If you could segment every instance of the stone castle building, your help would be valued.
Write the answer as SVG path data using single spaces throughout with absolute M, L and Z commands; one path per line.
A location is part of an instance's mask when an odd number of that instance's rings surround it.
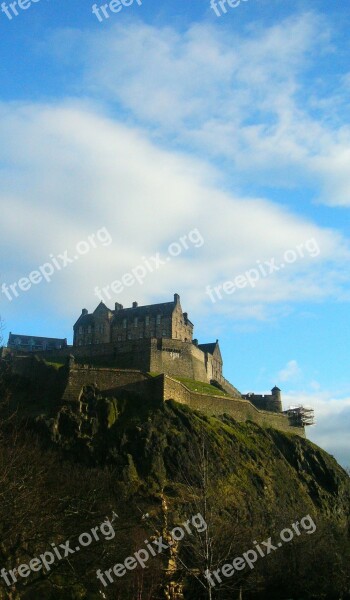
M 91 315 L 85 308 L 74 326 L 74 346 L 83 346 L 102 343 L 116 343 L 147 338 L 169 338 L 192 343 L 193 331 L 193 325 L 188 318 L 188 314 L 182 312 L 179 295 L 175 293 L 173 302 L 169 302 L 144 306 L 138 306 L 138 302 L 133 302 L 132 307 L 124 308 L 120 303 L 115 303 L 115 310 L 109 310 L 102 301 Z
M 84 355 L 106 355 L 113 356 L 116 366 L 142 369 L 148 372 L 163 372 L 169 375 L 186 377 L 205 382 L 215 381 L 222 385 L 230 386 L 223 376 L 223 363 L 218 341 L 201 345 L 193 336 L 193 323 L 189 320 L 187 312 L 183 312 L 178 294 L 174 294 L 174 300 L 170 302 L 141 306 L 134 302 L 131 307 L 125 308 L 117 302 L 113 311 L 101 302 L 92 314 L 84 308 L 74 327 L 73 354 Z M 237 391 L 231 386 L 230 392 Z
M 101 302 L 91 314 L 85 307 L 73 327 L 74 334 L 72 346 L 67 345 L 67 339 L 40 338 L 10 333 L 8 347 L 1 352 L 0 365 L 8 360 L 12 361 L 12 371 L 18 375 L 42 384 L 44 390 L 51 380 L 53 396 L 58 388 L 63 390 L 62 403 L 79 405 L 82 396 L 90 386 L 108 395 L 116 395 L 133 392 L 144 401 L 157 399 L 160 403 L 172 399 L 209 415 L 229 414 L 239 421 L 251 420 L 263 426 L 268 426 L 304 436 L 304 427 L 314 420 L 301 406 L 283 413 L 280 389 L 275 386 L 269 395 L 242 394 L 223 376 L 223 362 L 218 341 L 200 344 L 193 337 L 193 324 L 189 319 L 187 312 L 183 312 L 179 294 L 175 294 L 172 302 L 140 306 L 135 302 L 127 309 L 117 302 L 113 310 Z M 50 365 L 63 360 L 67 366 L 56 372 Z M 199 386 L 201 382 L 215 386 L 216 390 L 208 386 Z

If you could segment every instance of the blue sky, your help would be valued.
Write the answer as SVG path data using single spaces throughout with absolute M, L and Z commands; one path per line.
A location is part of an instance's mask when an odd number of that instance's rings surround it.
M 334 454 L 344 465 L 350 465 L 349 302 L 349 209 L 350 205 L 349 46 L 350 5 L 339 1 L 246 0 L 217 17 L 208 0 L 185 2 L 144 0 L 141 6 L 136 2 L 100 22 L 92 12 L 92 2 L 40 0 L 10 19 L 0 11 L 1 78 L 0 111 L 1 284 L 12 285 L 55 258 L 61 262 L 51 277 L 10 298 L 0 292 L 0 312 L 8 332 L 71 337 L 72 326 L 83 306 L 92 311 L 98 302 L 94 288 L 102 288 L 157 254 L 167 257 L 169 245 L 196 230 L 204 243 L 188 243 L 178 256 L 106 301 L 110 305 L 167 301 L 177 291 L 201 342 L 220 338 L 226 375 L 242 392 L 267 391 L 276 383 L 282 388 L 285 407 L 299 402 L 315 407 L 318 422 L 308 436 Z M 110 243 L 101 235 L 83 256 L 64 267 L 59 255 L 75 256 L 91 235 L 108 230 Z M 207 290 L 239 279 L 243 285 L 211 302 Z M 248 280 L 257 273 L 261 275 L 252 288 Z M 271 259 L 279 268 L 269 274 Z

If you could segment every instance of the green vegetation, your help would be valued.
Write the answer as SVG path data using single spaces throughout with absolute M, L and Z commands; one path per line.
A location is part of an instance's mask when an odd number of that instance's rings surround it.
M 307 440 L 248 422 L 240 423 L 229 417 L 209 417 L 173 401 L 159 404 L 127 390 L 111 394 L 99 392 L 94 386 L 85 386 L 78 403 L 62 406 L 59 389 L 56 398 L 34 384 L 0 373 L 0 501 L 1 563 L 7 570 L 29 561 L 51 547 L 70 539 L 73 547 L 79 535 L 100 524 L 115 511 L 118 516 L 114 522 L 115 539 L 103 539 L 56 563 L 48 574 L 42 571 L 21 579 L 12 591 L 0 580 L 0 600 L 96 600 L 102 596 L 95 571 L 109 569 L 144 546 L 144 540 L 163 535 L 200 512 L 209 526 L 210 557 L 203 553 L 204 535 L 186 535 L 171 554 L 166 551 L 150 559 L 145 570 L 138 566 L 103 590 L 106 600 L 175 599 L 170 594 L 169 569 L 185 600 L 208 600 L 210 596 L 203 574 L 207 567 L 212 571 L 252 548 L 252 540 L 275 540 L 281 530 L 309 514 L 318 526 L 312 535 L 303 534 L 256 563 L 254 570 L 246 568 L 216 588 L 211 598 L 229 600 L 241 597 L 245 600 L 316 600 L 348 599 L 350 592 L 350 478 L 332 457 Z M 212 386 L 185 379 L 178 379 L 198 391 L 221 392 Z M 9 416 L 9 406 L 15 407 L 15 413 Z M 59 379 L 52 369 L 47 369 L 47 379 L 52 372 Z
M 189 390 L 201 393 L 212 395 L 229 396 L 227 393 L 208 383 L 197 381 L 187 378 L 172 377 L 186 386 Z

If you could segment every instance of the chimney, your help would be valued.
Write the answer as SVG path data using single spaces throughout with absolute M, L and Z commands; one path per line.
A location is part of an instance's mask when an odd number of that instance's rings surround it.
M 180 303 L 180 298 L 179 294 L 175 293 L 174 296 L 174 302 L 175 304 Z
M 82 315 L 87 315 L 88 314 L 88 310 L 84 308 L 82 310 Z
M 188 318 L 188 313 L 186 312 L 184 312 L 183 315 L 185 323 L 186 324 L 187 324 Z
M 193 344 L 196 346 L 198 346 L 198 339 L 193 339 Z
M 123 305 L 117 302 L 115 304 L 115 310 L 116 312 L 123 309 Z
M 137 308 L 138 306 L 138 304 L 135 300 L 132 304 L 132 308 Z

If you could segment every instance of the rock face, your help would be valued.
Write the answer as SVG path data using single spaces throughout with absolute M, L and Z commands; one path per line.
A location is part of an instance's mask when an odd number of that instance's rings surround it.
M 154 534 L 167 536 L 170 529 L 199 512 L 207 522 L 209 534 L 187 536 L 172 552 L 163 554 L 155 572 L 150 562 L 144 595 L 134 593 L 135 584 L 125 578 L 118 583 L 118 596 L 114 587 L 106 591 L 106 597 L 130 600 L 147 597 L 198 599 L 210 598 L 233 599 L 241 594 L 244 599 L 274 599 L 349 598 L 350 530 L 350 479 L 334 458 L 312 443 L 298 436 L 259 426 L 253 422 L 239 423 L 229 416 L 209 417 L 173 401 L 161 404 L 126 391 L 115 397 L 100 391 L 94 385 L 86 385 L 78 402 L 63 406 L 42 403 L 40 416 L 36 411 L 29 415 L 36 398 L 29 398 L 21 388 L 18 398 L 18 418 L 25 414 L 27 427 L 37 432 L 42 442 L 75 467 L 103 475 L 107 472 L 113 474 L 113 488 L 123 524 L 125 552 L 134 552 L 151 533 L 129 534 L 141 512 L 151 516 Z M 203 575 L 206 569 L 213 570 L 251 548 L 254 541 L 275 539 L 281 531 L 307 516 L 317 525 L 315 533 L 305 532 L 269 557 L 265 557 L 252 569 L 244 570 L 211 592 Z M 62 594 L 51 598 L 71 599 L 68 583 Z M 81 598 L 92 599 L 84 582 Z M 101 567 L 98 556 L 90 558 L 96 569 Z M 202 552 L 206 542 L 210 552 Z M 11 400 L 17 397 L 14 389 Z
M 274 507 L 295 506 L 301 501 L 311 509 L 321 511 L 323 515 L 344 521 L 350 516 L 350 480 L 346 473 L 331 456 L 308 440 L 272 429 L 260 427 L 252 422 L 242 424 L 227 416 L 210 418 L 172 401 L 163 405 L 148 403 L 140 396 L 125 392 L 118 398 L 109 397 L 100 392 L 93 386 L 86 386 L 78 403 L 61 408 L 51 421 L 44 417 L 37 418 L 37 423 L 44 423 L 53 444 L 63 449 L 71 457 L 86 461 L 94 465 L 116 464 L 126 471 L 133 465 L 140 483 L 153 489 L 160 485 L 182 481 L 184 473 L 195 481 L 198 475 L 198 467 L 193 458 L 200 453 L 201 444 L 205 446 L 214 480 L 230 481 L 232 488 L 239 488 L 239 494 L 245 496 L 244 505 L 253 507 L 255 501 L 261 507 L 266 503 L 266 513 L 272 513 Z

